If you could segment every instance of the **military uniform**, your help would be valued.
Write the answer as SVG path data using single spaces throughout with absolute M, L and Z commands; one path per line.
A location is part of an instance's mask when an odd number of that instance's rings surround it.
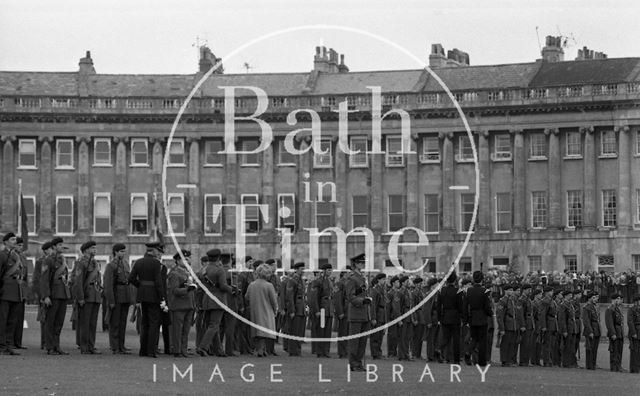
M 623 315 L 619 305 L 612 304 L 605 310 L 605 321 L 608 333 L 610 358 L 610 371 L 621 371 L 621 366 L 623 343 Z M 611 297 L 615 300 L 615 295 Z
M 316 326 L 315 333 L 317 338 L 331 338 L 332 323 L 333 319 L 332 304 L 332 300 L 333 284 L 330 277 L 323 274 L 312 282 L 311 287 L 311 296 L 308 296 L 308 300 L 310 313 L 310 317 L 316 318 Z M 330 349 L 330 342 L 319 342 L 316 347 L 316 353 L 318 357 L 329 357 Z M 324 315 L 324 327 L 321 326 L 321 316 Z M 331 269 L 331 265 L 322 267 L 321 270 L 327 269 Z
M 46 255 L 44 255 L 37 259 L 35 263 L 34 270 L 32 278 L 32 292 L 35 300 L 38 304 L 38 313 L 36 319 L 40 324 L 40 348 L 43 349 L 45 348 L 45 308 L 42 303 L 42 299 L 40 291 L 40 280 L 42 272 L 42 267 L 46 257 Z M 51 247 L 50 242 L 46 242 L 42 247 L 42 250 L 45 251 Z
M 628 331 L 630 343 L 630 373 L 640 373 L 640 305 L 638 305 L 638 301 L 640 301 L 640 296 L 636 296 L 634 300 L 635 304 L 629 308 L 627 317 Z
M 493 319 L 493 312 L 489 295 L 484 287 L 480 283 L 482 278 L 474 272 L 474 278 L 475 284 L 467 290 L 465 305 L 464 304 L 465 323 L 469 325 L 473 348 L 478 350 L 476 363 L 481 366 L 486 366 L 487 362 L 487 328 L 488 318 Z
M 545 297 L 541 305 L 541 312 L 542 330 L 544 334 L 543 347 L 542 351 L 544 366 L 549 367 L 555 365 L 559 366 L 560 364 L 558 346 L 559 348 L 558 339 L 558 304 L 549 297 Z
M 93 256 L 85 255 L 76 263 L 74 289 L 74 296 L 78 306 L 78 320 L 76 324 L 76 330 L 79 334 L 81 353 L 96 353 L 95 342 L 98 314 L 101 302 L 102 284 L 98 265 Z
M 286 312 L 289 322 L 289 334 L 298 337 L 304 337 L 306 328 L 305 324 L 305 285 L 301 275 L 295 272 L 288 281 L 286 289 Z M 290 356 L 300 356 L 301 350 L 300 341 L 289 339 L 287 351 Z M 298 268 L 304 265 L 303 263 L 296 263 L 293 268 Z
M 451 283 L 451 277 L 448 284 L 441 289 L 438 301 L 438 314 L 440 321 L 442 335 L 440 347 L 441 354 L 446 353 L 448 344 L 453 342 L 453 354 L 452 359 L 454 364 L 460 364 L 460 331 L 463 311 L 461 296 L 453 283 Z M 455 272 L 452 279 L 455 283 Z
M 231 254 L 223 254 L 221 260 L 226 273 L 226 277 L 227 285 L 231 286 L 232 292 L 227 297 L 227 308 L 233 312 L 238 313 L 240 308 L 243 304 L 243 298 L 239 291 L 235 273 L 230 272 L 231 266 Z M 225 310 L 223 316 L 221 325 L 222 327 L 221 333 L 224 339 L 224 351 L 227 356 L 236 356 L 235 350 L 238 350 L 236 339 L 236 318 L 232 314 Z
M 352 271 L 346 285 L 346 298 L 348 310 L 349 331 L 349 335 L 360 334 L 369 330 L 370 326 L 370 309 L 368 305 L 371 303 L 371 298 L 367 294 L 367 286 L 366 279 L 362 273 L 357 271 Z M 364 357 L 367 340 L 366 336 L 361 336 L 349 339 L 349 364 L 352 371 L 359 371 L 364 370 L 362 361 Z
M 413 322 L 411 352 L 412 357 L 416 359 L 422 359 L 422 349 L 425 331 L 425 319 L 422 311 L 425 305 L 421 305 L 412 316 Z M 415 278 L 413 283 L 417 286 L 412 291 L 412 307 L 414 307 L 421 303 L 422 299 L 424 298 L 424 294 L 420 286 L 422 285 L 422 278 Z
M 575 353 L 575 340 L 578 335 L 579 329 L 579 321 L 576 317 L 575 307 L 573 301 L 565 300 L 562 305 L 562 309 L 564 310 L 564 315 L 565 331 L 562 335 L 564 338 L 564 347 L 562 353 L 562 366 L 568 368 L 573 368 L 577 367 L 577 361 Z
M 398 324 L 399 328 L 398 357 L 399 360 L 411 360 L 410 350 L 410 346 L 412 342 L 412 332 L 413 328 L 414 314 L 410 314 L 402 319 Z M 400 282 L 403 284 L 399 290 L 399 315 L 401 316 L 407 314 L 413 307 L 413 295 L 407 284 L 409 281 Z
M 333 300 L 334 304 L 334 312 L 337 323 L 337 333 L 338 337 L 344 337 L 348 335 L 348 313 L 346 299 L 346 284 L 349 275 L 345 273 L 336 284 L 334 296 Z M 338 358 L 344 358 L 348 356 L 348 341 L 338 341 Z
M 14 329 L 12 336 L 12 345 L 19 349 L 28 349 L 22 345 L 23 331 L 23 326 L 25 315 L 25 306 L 29 291 L 28 282 L 28 261 L 23 251 L 19 251 L 18 254 L 21 260 L 21 273 L 19 281 L 20 287 L 21 300 L 18 305 L 16 312 L 16 317 Z M 21 238 L 18 238 L 18 243 L 21 243 Z
M 585 354 L 586 352 L 585 363 L 586 369 L 592 370 L 596 369 L 597 354 L 600 341 L 601 331 L 599 308 L 597 304 L 590 301 L 584 305 L 582 313 L 582 322 L 584 327 L 585 343 Z
M 108 263 L 105 269 L 103 282 L 106 305 L 102 308 L 110 310 L 108 327 L 109 329 L 109 339 L 110 349 L 115 353 L 126 353 L 125 343 L 127 319 L 129 308 L 133 302 L 133 293 L 129 284 L 128 280 L 130 273 L 129 266 L 125 259 L 116 257 L 112 261 Z
M 535 331 L 535 323 L 533 315 L 533 305 L 529 295 L 524 294 L 524 290 L 519 300 L 520 316 L 524 324 L 525 332 L 521 332 L 520 339 L 521 337 L 519 348 L 519 366 L 528 366 L 533 359 L 533 353 L 535 346 L 535 341 L 534 337 Z M 527 284 L 526 288 L 531 288 Z
M 400 292 L 399 288 L 398 288 L 393 285 L 395 276 L 391 283 L 391 288 L 388 293 L 388 304 L 389 320 L 393 321 L 401 315 Z M 388 328 L 387 343 L 388 357 L 398 356 L 398 342 L 400 334 L 400 325 L 397 323 Z
M 19 306 L 23 300 L 23 286 L 22 288 L 23 278 L 22 261 L 16 249 L 12 248 L 6 248 L 0 252 L 0 353 L 11 354 L 19 354 L 13 350 L 14 344 L 13 335 L 15 326 L 17 326 L 16 320 L 18 315 Z
M 533 337 L 532 344 L 532 354 L 530 360 L 533 365 L 537 366 L 541 366 L 542 352 L 542 345 L 543 347 L 542 338 L 543 335 L 541 331 L 542 325 L 541 306 L 542 298 L 537 299 L 535 297 L 532 303 L 532 313 L 534 325 Z M 536 292 L 541 294 L 541 289 Z
M 46 332 L 45 345 L 49 354 L 67 354 L 60 349 L 60 336 L 63 326 L 67 308 L 67 302 L 71 297 L 71 295 L 68 283 L 69 272 L 64 262 L 63 256 L 59 252 L 55 252 L 46 258 L 43 264 L 42 273 L 40 280 L 40 293 L 42 299 L 50 298 L 52 304 L 46 310 Z
M 370 295 L 372 299 L 371 308 L 371 318 L 373 327 L 381 327 L 387 323 L 387 299 L 386 290 L 384 284 L 379 282 L 380 280 L 385 278 L 385 274 L 378 274 L 376 277 L 377 284 L 371 289 Z M 382 329 L 370 335 L 370 351 L 373 359 L 380 359 L 382 356 L 382 342 L 384 337 L 385 331 Z
M 437 305 L 435 302 L 437 298 L 437 293 L 422 306 L 422 311 L 421 313 L 424 319 L 425 327 L 426 355 L 427 361 L 434 361 L 436 358 L 436 353 L 438 326 L 438 321 Z M 428 282 L 432 283 L 428 286 L 430 287 L 435 284 L 435 279 Z
M 171 338 L 170 343 L 174 357 L 188 357 L 187 353 L 188 337 L 191 327 L 195 307 L 194 300 L 194 294 L 195 286 L 191 286 L 190 276 L 186 268 L 182 264 L 178 264 L 168 273 L 167 282 L 167 303 L 171 317 Z
M 498 302 L 497 309 L 497 319 L 499 332 L 503 333 L 500 345 L 500 358 L 503 366 L 512 365 L 516 363 L 513 359 L 514 355 L 514 350 L 518 347 L 516 342 L 519 330 L 518 315 L 516 303 L 516 297 L 506 295 Z

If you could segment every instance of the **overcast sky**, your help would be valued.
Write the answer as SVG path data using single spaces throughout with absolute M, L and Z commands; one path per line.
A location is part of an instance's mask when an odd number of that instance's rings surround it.
M 471 65 L 528 62 L 540 58 L 536 27 L 543 46 L 545 36 L 562 34 L 575 39 L 566 50 L 565 59 L 574 60 L 578 49 L 585 45 L 592 49 L 605 52 L 611 57 L 640 57 L 640 25 L 637 20 L 640 9 L 639 1 L 602 1 L 584 0 L 546 1 L 484 1 L 300 0 L 249 1 L 245 0 L 173 1 L 0 0 L 0 70 L 75 71 L 86 50 L 90 49 L 97 73 L 188 74 L 197 71 L 196 37 L 206 41 L 216 55 L 222 57 L 251 40 L 280 29 L 309 24 L 332 24 L 367 30 L 399 44 L 420 58 L 427 60 L 431 43 L 441 43 L 447 50 L 455 47 L 470 53 Z M 292 33 L 272 38 L 246 49 L 223 64 L 227 73 L 245 73 L 244 63 L 251 65 L 250 73 L 305 71 L 312 69 L 315 45 L 323 44 L 345 54 L 347 64 L 351 70 L 370 70 L 419 68 L 416 62 L 388 45 L 359 34 L 332 30 L 315 30 Z

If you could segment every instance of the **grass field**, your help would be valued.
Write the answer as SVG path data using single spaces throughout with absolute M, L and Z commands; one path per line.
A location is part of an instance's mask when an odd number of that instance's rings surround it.
M 532 367 L 526 368 L 506 368 L 491 366 L 486 373 L 484 383 L 478 368 L 462 364 L 458 375 L 460 382 L 451 374 L 452 366 L 445 364 L 430 363 L 427 367 L 426 361 L 366 360 L 371 365 L 371 373 L 348 373 L 346 359 L 320 359 L 310 354 L 310 345 L 303 345 L 303 357 L 287 357 L 278 344 L 275 349 L 280 355 L 276 357 L 262 358 L 247 356 L 225 358 L 207 357 L 175 358 L 163 354 L 157 359 L 137 357 L 138 338 L 132 325 L 128 330 L 127 346 L 134 349 L 133 355 L 112 355 L 109 350 L 107 333 L 98 332 L 97 345 L 104 355 L 82 355 L 75 347 L 75 335 L 67 319 L 62 335 L 62 348 L 70 352 L 71 356 L 49 356 L 39 349 L 39 325 L 35 320 L 35 307 L 28 307 L 26 318 L 29 327 L 24 334 L 24 343 L 29 349 L 23 350 L 21 356 L 0 356 L 0 395 L 80 395 L 211 394 L 218 395 L 235 393 L 272 395 L 364 394 L 368 395 L 417 394 L 511 395 L 525 394 L 622 396 L 640 394 L 640 374 L 609 373 L 609 356 L 606 342 L 600 345 L 598 360 L 599 370 L 568 369 Z M 622 367 L 629 368 L 629 348 L 625 342 Z M 498 351 L 494 347 L 492 357 L 497 361 Z M 583 358 L 580 364 L 584 366 L 584 344 L 581 348 Z M 336 355 L 336 347 L 332 344 L 332 355 Z

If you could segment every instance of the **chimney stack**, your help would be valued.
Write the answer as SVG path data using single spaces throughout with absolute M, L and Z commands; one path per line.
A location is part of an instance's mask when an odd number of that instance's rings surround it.
M 562 48 L 562 36 L 546 36 L 546 43 L 545 47 L 541 51 L 542 56 L 542 60 L 546 62 L 559 62 L 564 61 L 564 52 Z
M 429 57 L 429 64 L 430 68 L 454 67 L 465 66 L 469 66 L 470 62 L 469 54 L 456 48 L 449 50 L 445 57 L 445 50 L 441 44 L 432 44 L 431 49 L 431 53 Z
M 348 72 L 349 68 L 344 64 L 344 55 L 339 56 L 338 52 L 331 48 L 327 52 L 327 48 L 323 46 L 316 46 L 316 53 L 314 57 L 314 70 L 319 72 L 330 73 L 339 73 Z M 340 63 L 337 62 L 340 57 Z
M 579 49 L 577 57 L 575 59 L 576 61 L 585 60 L 602 59 L 606 59 L 608 55 L 602 52 L 597 52 L 589 49 L 585 46 L 584 45 L 583 49 Z
M 80 59 L 79 64 L 79 73 L 82 74 L 96 74 L 96 73 L 91 56 L 90 51 L 86 51 L 86 55 L 85 57 Z
M 207 46 L 204 45 L 200 47 L 199 72 L 204 73 L 208 72 L 211 68 L 222 60 L 221 58 L 217 58 Z M 212 74 L 224 74 L 224 69 L 221 63 L 220 65 Z

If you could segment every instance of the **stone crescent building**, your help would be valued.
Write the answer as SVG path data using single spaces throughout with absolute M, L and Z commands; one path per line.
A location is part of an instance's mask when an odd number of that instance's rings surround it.
M 339 227 L 346 231 L 362 225 L 374 232 L 374 266 L 393 272 L 387 248 L 393 231 L 405 226 L 424 229 L 430 244 L 402 246 L 399 250 L 400 263 L 411 270 L 425 264 L 424 271 L 444 271 L 459 253 L 473 216 L 474 193 L 480 194 L 477 221 L 470 243 L 460 259 L 461 272 L 501 265 L 518 270 L 640 271 L 640 58 L 610 58 L 584 48 L 575 61 L 565 61 L 560 39 L 548 36 L 541 59 L 529 63 L 470 66 L 468 54 L 433 44 L 428 64 L 445 83 L 465 111 L 477 152 L 481 188 L 475 192 L 474 151 L 457 110 L 439 83 L 425 70 L 351 72 L 335 51 L 317 48 L 311 73 L 224 74 L 221 67 L 197 90 L 180 121 L 171 147 L 167 148 L 169 132 L 182 103 L 202 76 L 219 60 L 205 47 L 201 47 L 199 72 L 187 75 L 98 75 L 88 51 L 75 72 L 0 71 L 1 194 L 0 231 L 17 230 L 18 180 L 22 181 L 31 240 L 43 241 L 60 234 L 71 247 L 67 255 L 71 266 L 80 244 L 90 238 L 97 242 L 99 259 L 107 261 L 113 242 L 127 242 L 132 259 L 143 254 L 143 243 L 153 238 L 155 225 L 170 221 L 180 243 L 200 256 L 212 245 L 231 252 L 235 242 L 235 215 L 227 208 L 215 219 L 215 204 L 267 204 L 270 221 L 265 221 L 254 206 L 247 210 L 247 254 L 265 259 L 282 256 L 279 228 L 290 229 L 292 260 L 309 261 L 309 228 Z M 252 86 L 266 91 L 269 105 L 260 117 L 273 129 L 274 142 L 258 154 L 222 155 L 225 100 L 221 86 Z M 309 125 L 309 113 L 299 113 L 296 126 L 287 123 L 288 114 L 297 109 L 314 109 L 321 121 L 321 153 L 291 154 L 284 149 L 284 138 L 290 131 Z M 254 121 L 236 123 L 235 147 L 248 151 L 258 147 L 261 130 Z M 350 148 L 362 152 L 348 155 L 338 148 L 338 106 L 347 101 Z M 237 115 L 252 115 L 258 103 L 254 91 L 237 89 L 233 105 Z M 336 236 L 321 238 L 317 259 L 337 263 Z M 381 124 L 383 154 L 368 154 L 374 125 Z M 410 124 L 410 145 L 415 154 L 400 153 L 402 123 Z M 366 87 L 381 87 L 382 122 L 372 110 L 372 90 Z M 364 251 L 363 236 L 349 236 L 346 256 Z M 163 155 L 168 148 L 167 197 L 160 192 Z M 311 138 L 294 138 L 295 148 L 309 148 Z M 30 243 L 29 257 L 39 256 L 39 245 Z M 168 200 L 169 213 L 164 212 L 164 199 Z

